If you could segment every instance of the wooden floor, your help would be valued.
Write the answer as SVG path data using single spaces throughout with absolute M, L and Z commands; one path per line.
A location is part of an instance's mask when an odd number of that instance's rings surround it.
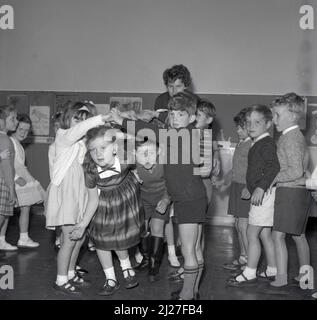
M 168 300 L 171 292 L 176 290 L 178 286 L 169 282 L 167 278 L 167 273 L 172 270 L 167 263 L 166 252 L 161 268 L 161 280 L 153 284 L 149 283 L 145 272 L 137 274 L 140 285 L 136 288 L 128 290 L 122 287 L 111 297 L 99 297 L 96 293 L 102 286 L 104 282 L 104 276 L 96 254 L 83 249 L 80 258 L 80 265 L 89 271 L 88 277 L 91 282 L 91 286 L 83 290 L 82 296 L 76 297 L 58 293 L 52 288 L 56 275 L 56 252 L 53 245 L 54 237 L 54 232 L 46 230 L 44 226 L 45 221 L 43 216 L 37 214 L 32 216 L 30 234 L 33 239 L 40 242 L 40 247 L 36 249 L 20 249 L 16 252 L 7 253 L 5 260 L 1 260 L 0 265 L 12 265 L 14 272 L 14 290 L 0 290 L 0 300 L 33 299 L 37 300 L 48 299 L 52 300 L 71 299 L 98 300 L 102 299 L 127 300 Z M 265 289 L 269 284 L 265 281 L 259 281 L 257 286 L 250 288 L 234 288 L 225 286 L 225 280 L 230 276 L 230 272 L 223 269 L 223 264 L 232 260 L 237 255 L 237 239 L 233 227 L 206 226 L 206 250 L 205 254 L 206 268 L 200 290 L 201 299 L 206 300 L 311 300 L 312 290 L 303 290 L 294 285 L 288 287 L 285 294 L 275 295 L 265 293 Z M 317 271 L 317 218 L 311 218 L 308 225 L 307 235 L 311 250 L 312 264 Z M 295 245 L 292 240 L 288 238 L 288 245 L 290 253 L 290 278 L 294 277 L 298 268 Z M 7 239 L 12 243 L 16 243 L 18 234 L 17 220 L 14 216 L 9 226 Z M 118 279 L 122 280 L 121 270 L 116 260 L 115 267 Z

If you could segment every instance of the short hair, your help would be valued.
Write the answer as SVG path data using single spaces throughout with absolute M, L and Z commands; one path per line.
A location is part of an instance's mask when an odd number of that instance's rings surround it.
M 186 93 L 184 92 L 180 92 L 175 95 L 169 99 L 168 105 L 168 109 L 171 110 L 182 111 L 186 111 L 191 117 L 191 115 L 195 115 L 197 108 L 197 103 L 198 101 L 193 94 Z
M 16 112 L 16 110 L 14 106 L 12 105 L 2 105 L 4 106 L 0 106 L 0 119 L 4 120 L 9 116 L 11 112 Z
M 297 121 L 301 118 L 304 113 L 305 105 L 305 100 L 294 92 L 292 92 L 284 95 L 276 99 L 275 98 L 271 104 L 271 107 L 287 106 L 288 110 L 296 115 Z
M 181 64 L 179 65 L 175 65 L 170 68 L 166 69 L 163 74 L 163 79 L 165 86 L 167 86 L 169 82 L 174 82 L 178 79 L 182 80 L 183 84 L 187 87 L 191 85 L 192 81 L 190 73 L 187 67 Z
M 253 112 L 257 112 L 263 115 L 264 118 L 266 122 L 272 121 L 273 117 L 271 109 L 265 105 L 259 104 L 255 104 L 248 108 L 247 112 L 246 113 L 246 117 L 251 115 L 250 114 Z
M 32 126 L 32 122 L 29 116 L 28 115 L 23 113 L 24 114 L 18 114 L 17 117 L 17 121 L 20 123 L 21 122 L 29 124 L 31 126 Z
M 60 124 L 62 129 L 69 129 L 70 127 L 71 120 L 73 117 L 77 119 L 83 120 L 88 118 L 92 116 L 92 115 L 89 108 L 87 107 L 85 103 L 81 102 L 76 102 L 74 103 L 70 101 L 67 101 L 64 106 L 64 110 L 61 117 Z
M 216 109 L 214 105 L 214 104 L 207 100 L 201 99 L 197 101 L 197 112 L 198 110 L 202 112 L 203 112 L 206 116 L 211 117 L 214 119 L 216 116 Z
M 242 128 L 245 126 L 246 122 L 246 115 L 248 111 L 248 108 L 243 108 L 243 109 L 239 111 L 239 112 L 233 119 L 233 120 L 236 125 L 236 126 L 240 126 Z

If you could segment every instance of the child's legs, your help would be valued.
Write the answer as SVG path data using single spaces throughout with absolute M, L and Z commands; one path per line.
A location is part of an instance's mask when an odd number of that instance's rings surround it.
M 247 256 L 248 248 L 248 240 L 247 236 L 248 222 L 248 218 L 237 218 L 237 226 L 238 236 L 240 247 L 240 255 L 245 256 Z
M 29 223 L 30 207 L 28 206 L 22 206 L 24 207 L 20 207 L 20 212 L 19 223 L 20 233 L 27 233 L 29 228 Z
M 113 252 L 104 250 L 96 249 L 97 255 L 101 265 L 104 271 L 105 270 L 109 268 L 113 267 L 112 253 Z
M 293 240 L 294 240 L 296 245 L 299 262 L 300 267 L 306 265 L 306 266 L 310 265 L 310 251 L 309 247 L 305 234 L 301 234 L 300 236 L 292 236 Z
M 248 267 L 253 269 L 257 269 L 257 268 L 261 253 L 261 245 L 259 237 L 260 232 L 262 231 L 263 227 L 259 226 L 249 225 L 248 227 L 247 234 L 249 247 L 248 245 L 248 258 L 247 265 Z
M 0 229 L 2 229 L 3 224 L 4 226 L 5 220 L 5 216 L 4 216 L 0 214 Z
M 150 225 L 151 231 L 151 235 L 157 237 L 161 237 L 162 239 L 164 235 L 164 231 L 165 221 L 162 219 L 152 218 L 151 221 L 151 227 Z
M 271 267 L 276 267 L 275 250 L 274 243 L 273 241 L 271 227 L 264 227 L 261 232 L 260 234 L 260 238 L 263 244 L 264 249 L 268 266 Z
M 71 258 L 76 242 L 71 240 L 70 241 L 69 234 L 74 226 L 62 226 L 61 229 L 62 229 L 62 233 L 63 241 L 60 249 L 57 256 L 57 273 L 58 275 L 67 276 L 68 274 L 69 267 Z
M 1 227 L 0 235 L 1 237 L 5 237 L 6 236 L 7 226 L 8 228 L 9 217 L 7 216 L 1 216 L 4 218 L 3 223 Z
M 198 263 L 196 253 L 196 244 L 198 237 L 198 224 L 193 224 L 187 223 L 189 224 L 179 224 L 179 232 L 181 244 L 182 253 L 184 257 L 184 266 L 189 267 L 197 267 Z
M 83 236 L 83 238 L 77 241 L 76 242 L 75 246 L 72 253 L 70 262 L 69 267 L 69 271 L 72 271 L 76 269 L 76 266 L 78 258 L 79 253 L 82 246 L 86 238 L 86 236 Z
M 202 246 L 204 234 L 203 231 L 203 224 L 199 224 L 198 226 L 198 230 L 197 239 L 195 247 L 196 256 L 198 263 L 203 263 L 204 261 L 203 252 L 203 248 Z
M 169 221 L 165 226 L 165 230 L 166 240 L 168 245 L 175 245 L 174 238 L 174 232 L 172 219 L 171 217 Z
M 118 251 L 115 251 L 119 259 L 120 260 L 124 260 L 128 258 L 129 258 L 128 250 L 122 250 Z
M 285 233 L 277 231 L 273 231 L 272 234 L 273 239 L 274 243 L 275 253 L 276 262 L 277 270 L 277 274 L 286 275 L 287 273 L 288 254 L 285 239 Z

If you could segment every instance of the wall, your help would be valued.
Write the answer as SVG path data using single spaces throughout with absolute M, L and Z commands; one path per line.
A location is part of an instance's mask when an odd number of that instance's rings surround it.
M 62 91 L 127 92 L 159 92 L 163 90 L 161 75 L 165 68 L 176 63 L 184 63 L 192 72 L 196 93 L 234 94 L 278 94 L 293 90 L 306 95 L 313 95 L 317 84 L 315 72 L 317 31 L 304 31 L 299 28 L 299 9 L 303 1 L 297 0 L 211 0 L 75 0 L 6 0 L 4 3 L 13 5 L 15 12 L 15 30 L 0 31 L 0 90 Z

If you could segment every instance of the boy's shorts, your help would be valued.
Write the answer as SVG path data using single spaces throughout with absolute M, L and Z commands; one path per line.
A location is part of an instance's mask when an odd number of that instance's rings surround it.
M 161 214 L 156 210 L 156 206 L 145 203 L 143 203 L 143 205 L 145 213 L 145 219 L 148 220 L 152 218 L 157 218 L 155 219 L 163 220 L 167 222 L 169 221 L 170 213 L 170 206 L 167 207 L 165 214 Z
M 5 183 L 5 182 L 4 178 L 0 178 L 0 215 L 7 216 L 13 216 L 14 204 L 11 203 L 10 198 L 10 193 L 9 189 Z

